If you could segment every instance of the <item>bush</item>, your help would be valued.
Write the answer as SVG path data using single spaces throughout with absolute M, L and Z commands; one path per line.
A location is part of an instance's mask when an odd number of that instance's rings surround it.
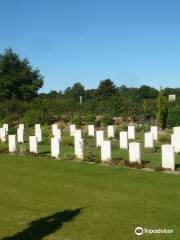
M 144 133 L 150 131 L 150 125 L 144 124 L 138 124 L 136 127 L 136 131 L 142 133 Z
M 77 159 L 75 155 L 75 154 L 68 152 L 70 153 L 67 153 L 61 154 L 60 159 L 63 160 L 76 160 Z
M 83 161 L 89 162 L 93 162 L 98 163 L 100 162 L 100 159 L 97 154 L 93 153 L 91 149 L 89 148 L 87 149 L 85 149 L 84 152 Z
M 100 126 L 105 127 L 109 125 L 112 125 L 113 123 L 113 118 L 111 116 L 107 115 L 103 116 L 100 120 L 97 121 L 97 126 Z
M 123 164 L 123 165 L 127 167 L 140 169 L 145 167 L 145 162 L 142 161 L 141 163 L 137 162 L 132 162 L 125 160 Z
M 30 109 L 32 110 L 30 110 L 24 115 L 23 122 L 29 126 L 32 126 L 36 124 L 37 123 L 45 124 L 44 123 L 44 113 L 42 111 L 36 110 Z

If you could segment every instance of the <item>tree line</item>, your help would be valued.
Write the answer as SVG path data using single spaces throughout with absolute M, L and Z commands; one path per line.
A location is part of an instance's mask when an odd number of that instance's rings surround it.
M 105 125 L 113 123 L 113 117 L 121 117 L 123 122 L 133 121 L 140 123 L 157 124 L 162 128 L 175 126 L 180 124 L 180 88 L 165 88 L 159 90 L 149 86 L 145 85 L 138 88 L 123 86 L 116 86 L 111 79 L 105 79 L 100 81 L 97 89 L 86 89 L 79 81 L 72 86 L 67 87 L 64 91 L 56 91 L 52 90 L 48 93 L 39 93 L 39 89 L 43 86 L 44 78 L 38 69 L 33 69 L 27 59 L 21 59 L 19 55 L 11 49 L 6 49 L 4 53 L 0 55 L 0 98 L 1 102 L 0 107 L 0 121 L 14 125 L 20 122 L 30 125 L 40 122 L 43 124 L 50 124 L 59 121 L 67 122 L 71 121 L 77 124 L 83 124 L 93 123 L 99 125 Z M 167 101 L 169 94 L 176 94 L 176 101 L 172 102 Z

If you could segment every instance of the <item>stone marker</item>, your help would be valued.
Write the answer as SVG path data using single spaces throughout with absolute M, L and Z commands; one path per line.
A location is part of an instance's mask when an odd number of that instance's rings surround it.
M 38 154 L 38 151 L 37 138 L 36 136 L 30 136 L 29 139 L 29 151 L 32 153 Z
M 113 125 L 109 125 L 107 129 L 108 137 L 109 138 L 114 138 L 114 126 Z
M 100 130 L 98 131 L 96 131 L 96 144 L 97 148 L 99 146 L 101 146 L 101 145 L 104 140 L 104 131 Z
M 77 139 L 79 140 L 75 141 L 75 154 L 77 158 L 82 159 L 83 159 L 83 139 Z
M 55 133 L 58 128 L 58 125 L 56 124 L 52 124 L 52 135 L 55 136 Z
M 19 124 L 19 129 L 23 129 L 24 131 L 24 124 Z
M 70 136 L 74 136 L 75 134 L 76 127 L 75 124 L 71 124 L 70 127 Z
M 4 128 L 0 128 L 0 138 L 1 142 L 6 142 L 6 129 Z
M 135 126 L 128 126 L 128 139 L 135 139 Z
M 111 161 L 111 141 L 103 141 L 101 144 L 101 161 Z
M 41 129 L 41 125 L 39 124 L 35 124 L 35 129 Z
M 162 145 L 162 167 L 166 169 L 176 170 L 175 169 L 175 164 L 174 149 L 172 145 L 168 144 L 166 145 Z
M 56 137 L 52 137 L 51 140 L 51 156 L 55 158 L 58 158 L 60 153 L 59 140 L 60 139 Z
M 18 143 L 23 143 L 24 141 L 24 130 L 21 126 L 21 128 L 18 128 L 17 131 L 17 139 Z
M 180 127 L 176 126 L 178 127 L 173 127 L 173 133 L 179 135 L 180 137 Z
M 61 129 L 58 129 L 54 130 L 54 137 L 58 138 L 60 142 L 61 140 Z
M 119 133 L 120 147 L 122 149 L 128 149 L 128 135 L 127 131 L 122 131 L 120 132 Z
M 153 148 L 154 147 L 153 136 L 152 132 L 146 132 L 144 135 L 144 147 L 147 148 Z
M 37 138 L 37 142 L 41 142 L 42 140 L 42 132 L 41 128 L 37 127 L 35 129 L 35 135 Z
M 151 126 L 150 129 L 150 131 L 153 135 L 153 140 L 157 141 L 158 139 L 158 127 L 156 126 Z
M 78 142 L 77 141 L 82 139 L 81 130 L 75 130 L 74 137 L 74 142 Z
M 88 125 L 88 136 L 93 136 L 94 138 L 95 134 L 95 130 L 94 125 Z
M 9 152 L 11 153 L 15 153 L 16 151 L 16 135 L 9 135 L 8 138 Z
M 6 136 L 8 133 L 8 124 L 3 124 L 3 127 L 6 131 Z
M 136 142 L 133 142 L 129 143 L 129 161 L 132 162 L 136 162 L 141 163 L 141 156 L 140 147 L 140 143 Z
M 174 152 L 177 153 L 179 153 L 180 151 L 180 135 L 176 132 L 175 134 L 171 134 L 171 144 L 174 148 Z

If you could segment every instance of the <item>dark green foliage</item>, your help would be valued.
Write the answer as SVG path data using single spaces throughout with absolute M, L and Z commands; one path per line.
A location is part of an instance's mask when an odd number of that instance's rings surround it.
M 83 161 L 87 162 L 91 162 L 100 163 L 101 161 L 99 156 L 93 152 L 91 148 L 85 148 L 84 151 Z
M 43 124 L 45 123 L 44 118 L 45 120 L 44 113 L 40 110 L 38 110 L 34 109 L 36 110 L 30 109 L 32 110 L 27 111 L 24 116 L 23 121 L 23 122 L 29 126 L 33 126 L 34 124 L 39 123 Z
M 4 54 L 0 54 L 0 98 L 3 99 L 8 99 L 14 97 L 18 99 L 25 100 L 32 100 L 38 94 L 38 90 L 42 87 L 43 83 L 43 78 L 40 73 L 39 70 L 33 70 L 29 63 L 30 62 L 26 59 L 20 59 L 20 57 L 10 49 L 7 49 Z
M 38 94 L 38 90 L 43 86 L 43 78 L 38 70 L 33 70 L 27 59 L 21 59 L 18 54 L 14 53 L 11 48 L 4 52 L 6 53 L 0 55 L 0 97 L 1 101 L 0 108 L 0 123 L 6 122 L 11 126 L 15 126 L 20 122 L 25 122 L 29 127 L 37 123 L 50 125 L 55 122 L 74 123 L 79 127 L 89 124 L 94 124 L 98 126 L 105 126 L 113 124 L 113 117 L 121 117 L 123 120 L 122 125 L 132 121 L 143 124 L 157 124 L 162 128 L 180 125 L 180 88 L 166 88 L 159 91 L 151 87 L 144 85 L 139 88 L 129 88 L 123 85 L 119 87 L 114 84 L 110 79 L 101 80 L 97 89 L 90 89 L 86 90 L 84 86 L 79 82 L 67 88 L 64 92 L 51 90 L 48 94 L 44 93 Z M 167 102 L 168 94 L 176 94 L 176 101 L 172 103 Z M 102 116 L 102 119 L 95 120 L 98 115 Z M 82 103 L 80 103 L 80 96 L 82 96 Z
M 164 94 L 163 89 L 160 89 L 159 94 L 157 100 L 157 112 L 156 116 L 158 125 L 160 128 L 164 129 L 166 125 L 167 109 L 168 109 L 167 106 L 168 102 L 167 104 L 167 98 Z
M 104 97 L 108 97 L 113 95 L 116 94 L 117 90 L 117 88 L 114 84 L 110 79 L 106 79 L 102 81 L 101 80 L 97 90 L 97 95 Z

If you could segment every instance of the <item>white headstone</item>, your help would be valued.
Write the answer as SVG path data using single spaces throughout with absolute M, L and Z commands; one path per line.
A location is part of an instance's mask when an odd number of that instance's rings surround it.
M 179 135 L 180 137 L 180 127 L 173 127 L 173 133 Z
M 17 139 L 18 143 L 23 143 L 24 141 L 24 130 L 21 126 L 21 128 L 18 128 L 17 131 Z
M 54 137 L 58 138 L 60 142 L 61 140 L 61 129 L 58 129 L 54 130 Z
M 1 142 L 6 142 L 6 129 L 4 128 L 0 128 L 0 138 Z
M 59 140 L 60 139 L 56 137 L 52 137 L 51 140 L 51 156 L 55 158 L 58 158 L 60 153 Z
M 88 125 L 88 136 L 93 136 L 94 138 L 95 134 L 95 130 L 94 125 Z
M 9 149 L 10 154 L 11 153 L 15 153 L 16 151 L 16 135 L 9 135 L 8 137 Z
M 41 125 L 39 124 L 35 124 L 35 129 L 41 129 Z
M 154 147 L 153 136 L 152 132 L 146 132 L 144 135 L 144 147 L 147 148 L 153 148 Z
M 74 137 L 74 142 L 76 142 L 81 139 L 82 139 L 81 130 L 75 130 Z
M 171 134 L 171 144 L 174 148 L 174 152 L 177 153 L 179 153 L 180 151 L 180 135 L 176 132 L 175 134 Z
M 150 131 L 153 135 L 153 140 L 157 141 L 158 139 L 158 127 L 156 126 L 151 126 Z
M 108 137 L 109 138 L 114 138 L 114 126 L 113 125 L 109 125 L 107 129 Z
M 8 133 L 8 124 L 3 124 L 3 127 L 6 131 L 6 136 Z
M 120 143 L 120 148 L 123 149 L 128 149 L 128 135 L 127 131 L 122 131 L 119 133 Z
M 101 145 L 104 140 L 104 132 L 101 130 L 97 131 L 96 132 L 96 144 L 97 148 L 99 146 L 101 146 Z
M 23 129 L 24 131 L 24 124 L 19 124 L 19 129 Z
M 132 162 L 136 162 L 141 163 L 141 156 L 140 147 L 140 143 L 135 142 L 131 142 L 130 144 L 129 142 L 129 161 Z
M 111 161 L 111 141 L 103 141 L 101 144 L 101 161 Z
M 42 132 L 41 128 L 37 127 L 36 129 L 35 127 L 35 135 L 37 138 L 37 142 L 41 142 L 42 140 Z
M 55 133 L 58 128 L 58 125 L 56 124 L 52 124 L 52 135 L 55 136 Z
M 37 138 L 36 136 L 30 136 L 29 139 L 29 151 L 32 153 L 38 154 L 38 151 Z
M 70 136 L 74 136 L 76 128 L 75 124 L 71 124 L 70 127 Z
M 128 139 L 135 139 L 135 126 L 128 126 Z
M 172 102 L 176 100 L 176 95 L 174 94 L 170 95 L 169 96 L 169 101 Z
M 166 145 L 162 145 L 162 167 L 166 169 L 176 170 L 175 169 L 175 164 L 174 149 L 172 145 L 168 144 Z
M 78 157 L 76 158 L 83 159 L 83 139 L 77 139 L 79 140 L 75 141 L 75 155 Z

